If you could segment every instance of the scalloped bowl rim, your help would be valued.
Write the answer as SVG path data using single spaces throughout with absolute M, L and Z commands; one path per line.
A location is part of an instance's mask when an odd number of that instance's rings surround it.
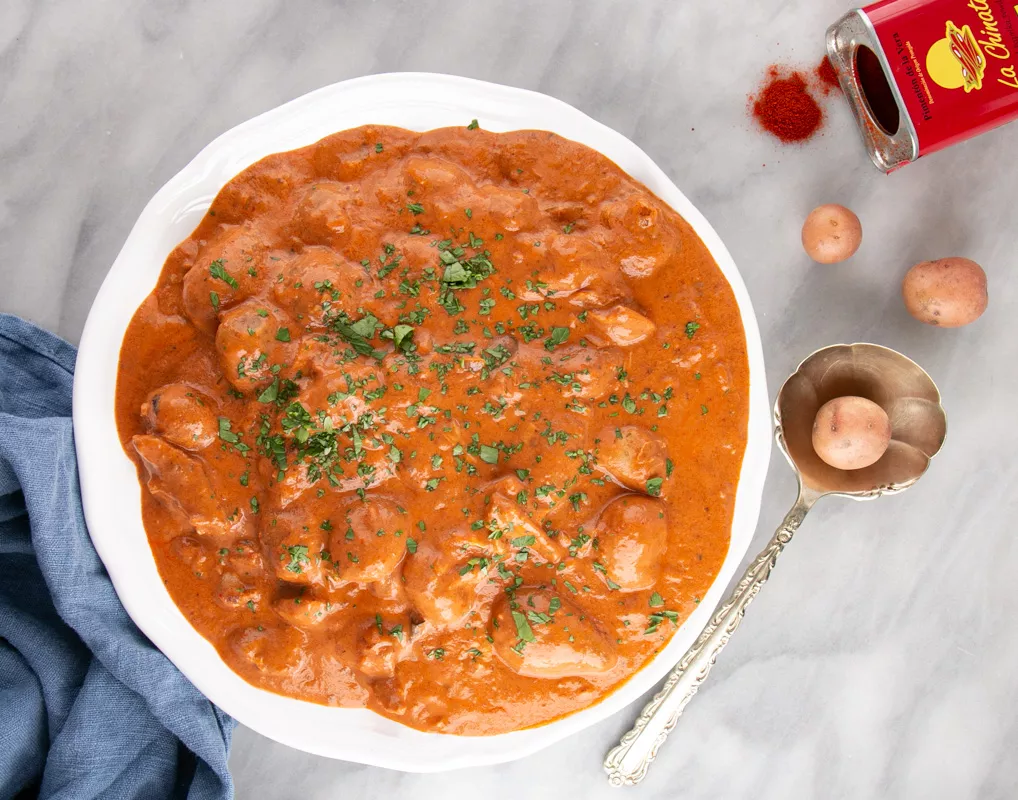
M 393 73 L 363 77 L 326 86 L 248 120 L 216 138 L 160 190 L 145 207 L 97 294 L 82 334 L 74 384 L 73 419 L 83 505 L 90 536 L 129 615 L 152 642 L 211 700 L 251 729 L 282 743 L 313 754 L 408 771 L 429 772 L 503 762 L 523 757 L 586 728 L 631 704 L 663 678 L 704 627 L 746 552 L 756 526 L 771 447 L 771 424 L 760 336 L 748 293 L 732 258 L 709 223 L 653 161 L 632 142 L 562 101 L 530 91 L 453 76 L 424 73 Z M 542 128 L 597 149 L 646 185 L 687 220 L 710 251 L 735 293 L 744 326 L 750 371 L 750 389 L 747 445 L 738 486 L 729 550 L 716 579 L 696 610 L 678 629 L 666 647 L 618 689 L 590 707 L 538 727 L 491 736 L 467 736 L 422 732 L 363 709 L 335 708 L 294 699 L 254 687 L 234 673 L 176 607 L 162 583 L 144 531 L 141 516 L 141 491 L 133 462 L 123 453 L 116 427 L 114 399 L 119 351 L 131 316 L 154 287 L 167 254 L 194 229 L 220 188 L 240 171 L 266 155 L 309 145 L 332 133 L 364 124 L 387 124 L 420 131 L 466 123 L 476 117 L 488 131 Z

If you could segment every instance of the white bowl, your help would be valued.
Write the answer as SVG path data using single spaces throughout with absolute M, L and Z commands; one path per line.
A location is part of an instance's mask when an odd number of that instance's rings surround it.
M 632 703 L 665 675 L 703 628 L 742 559 L 754 533 L 771 446 L 770 417 L 760 336 L 746 288 L 725 246 L 701 214 L 644 152 L 624 137 L 561 101 L 533 92 L 451 76 L 409 73 L 377 75 L 345 81 L 315 91 L 243 123 L 217 138 L 156 194 L 142 213 L 98 293 L 82 335 L 74 385 L 73 419 L 84 509 L 91 537 L 123 604 L 135 623 L 207 697 L 248 727 L 289 746 L 315 754 L 408 771 L 429 772 L 508 761 L 525 756 L 589 726 Z M 120 345 L 135 310 L 153 289 L 166 257 L 197 225 L 220 188 L 242 170 L 267 155 L 309 145 L 334 132 L 366 124 L 386 124 L 419 131 L 468 123 L 476 117 L 487 130 L 544 129 L 597 149 L 651 189 L 691 224 L 730 283 L 740 308 L 747 341 L 750 376 L 748 438 L 737 495 L 729 551 L 717 578 L 696 611 L 676 632 L 664 650 L 620 688 L 591 707 L 540 727 L 487 737 L 472 737 L 420 732 L 363 709 L 339 709 L 288 698 L 252 686 L 233 672 L 179 611 L 162 584 L 142 525 L 140 488 L 135 467 L 122 450 L 116 429 L 114 399 Z

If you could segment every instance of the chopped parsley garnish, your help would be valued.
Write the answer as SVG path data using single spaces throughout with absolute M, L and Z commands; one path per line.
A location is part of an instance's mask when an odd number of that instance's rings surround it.
M 701 325 L 694 321 L 688 321 L 685 326 L 685 333 L 688 339 L 692 340 L 696 332 L 700 329 Z
M 258 402 L 265 403 L 272 403 L 277 400 L 279 392 L 279 380 L 277 376 L 273 381 L 258 397 Z
M 563 343 L 568 339 L 570 332 L 569 327 L 552 327 L 551 334 L 545 341 L 544 346 L 546 350 L 553 351 L 559 345 Z
M 271 384 L 262 391 L 257 398 L 260 403 L 275 403 L 278 405 L 283 405 L 297 395 L 298 391 L 298 386 L 294 381 L 285 378 L 281 380 L 277 375 L 273 380 Z
M 516 628 L 518 638 L 522 642 L 535 642 L 535 637 L 525 614 L 521 611 L 513 610 L 511 612 Z
M 391 329 L 383 330 L 380 336 L 384 339 L 388 339 L 392 340 L 397 350 L 407 354 L 413 350 L 413 334 L 414 330 L 411 325 L 402 324 L 398 324 Z
M 646 486 L 647 493 L 653 496 L 660 496 L 663 482 L 663 478 L 658 477 L 647 479 Z
M 303 564 L 309 564 L 308 547 L 303 545 L 284 546 L 285 553 L 289 555 L 290 561 L 286 566 L 286 570 L 293 573 L 298 574 L 303 573 Z M 281 558 L 285 559 L 285 555 Z
M 218 417 L 219 429 L 218 434 L 220 439 L 231 444 L 237 444 L 240 440 L 239 435 L 231 430 L 232 424 L 228 418 L 224 417 Z
M 233 277 L 229 275 L 225 268 L 223 260 L 217 259 L 211 263 L 209 268 L 211 276 L 215 279 L 223 281 L 236 290 L 238 287 L 238 283 Z
M 473 119 L 467 127 L 468 130 L 474 130 L 478 128 L 479 124 L 477 119 Z
M 463 248 L 446 241 L 439 244 L 439 258 L 444 269 L 439 288 L 439 303 L 451 316 L 461 312 L 465 309 L 456 295 L 458 291 L 475 288 L 479 282 L 496 272 L 490 258 L 490 253 L 486 250 L 467 259 Z
M 479 449 L 479 455 L 482 461 L 489 464 L 497 464 L 499 459 L 499 453 L 497 448 L 486 445 L 481 445 Z
M 370 314 L 366 314 L 362 319 L 352 322 L 343 311 L 337 315 L 329 320 L 329 327 L 350 344 L 358 354 L 372 357 L 379 360 L 385 355 L 384 351 L 375 348 L 371 345 L 370 341 L 374 336 L 379 324 L 377 318 Z
M 655 612 L 649 615 L 648 622 L 648 627 L 644 630 L 644 635 L 648 635 L 657 631 L 660 624 L 667 619 L 671 621 L 674 625 L 678 625 L 678 612 L 668 610 L 664 610 L 659 612 Z

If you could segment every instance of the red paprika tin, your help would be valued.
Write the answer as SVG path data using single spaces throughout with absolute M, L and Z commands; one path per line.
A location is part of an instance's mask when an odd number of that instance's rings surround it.
M 858 121 L 871 158 L 882 171 L 889 172 L 920 157 L 1018 118 L 1018 0 L 884 0 L 850 12 L 829 28 L 827 35 L 827 53 Z

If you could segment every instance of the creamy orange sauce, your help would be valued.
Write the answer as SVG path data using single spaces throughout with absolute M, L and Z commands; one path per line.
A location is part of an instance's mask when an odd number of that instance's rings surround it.
M 709 588 L 726 554 L 747 423 L 748 369 L 743 328 L 732 290 L 702 243 L 683 219 L 601 154 L 547 132 L 495 134 L 472 127 L 417 133 L 365 126 L 260 161 L 226 184 L 200 225 L 168 258 L 156 288 L 134 315 L 121 352 L 116 402 L 122 445 L 138 466 L 146 531 L 165 586 L 187 618 L 236 672 L 258 687 L 327 705 L 365 707 L 419 729 L 478 735 L 533 727 L 590 705 L 628 679 L 664 644 Z

